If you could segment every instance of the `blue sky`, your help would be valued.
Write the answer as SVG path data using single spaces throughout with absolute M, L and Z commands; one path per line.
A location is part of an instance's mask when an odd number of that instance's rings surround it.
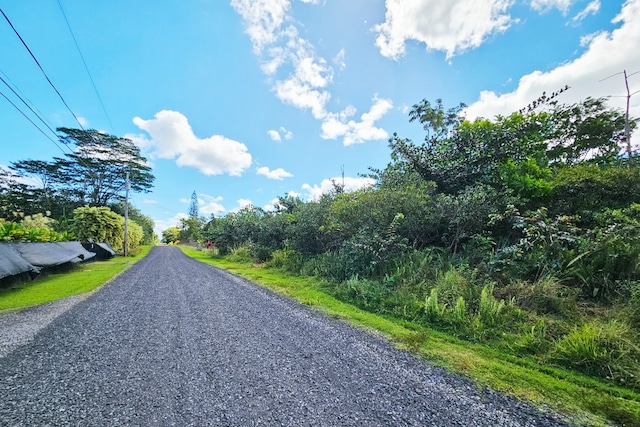
M 588 96 L 612 96 L 611 104 L 624 109 L 626 91 L 622 71 L 640 72 L 640 0 L 158 0 L 154 1 L 0 0 L 0 7 L 23 38 L 69 107 L 62 102 L 4 18 L 0 15 L 0 74 L 51 127 L 79 127 L 69 108 L 84 127 L 132 138 L 149 160 L 157 180 L 152 193 L 132 195 L 133 205 L 154 219 L 158 233 L 185 217 L 193 190 L 198 194 L 200 215 L 223 215 L 247 204 L 271 209 L 277 198 L 289 193 L 308 200 L 328 190 L 343 172 L 348 190 L 369 184 L 359 175 L 389 162 L 388 139 L 394 132 L 419 142 L 423 137 L 421 125 L 408 122 L 408 110 L 421 100 L 442 98 L 447 106 L 467 103 L 467 117 L 492 117 L 518 110 L 545 91 L 550 93 L 568 84 L 571 88 L 559 100 L 570 104 Z M 0 167 L 22 159 L 48 160 L 62 153 L 50 139 L 54 137 L 1 81 L 0 90 L 44 129 L 45 136 L 0 96 Z M 631 113 L 640 117 L 640 94 L 631 97 Z M 640 73 L 629 77 L 631 92 L 640 90 Z

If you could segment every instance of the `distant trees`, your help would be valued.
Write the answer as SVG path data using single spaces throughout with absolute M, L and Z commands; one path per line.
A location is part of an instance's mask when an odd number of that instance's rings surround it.
M 149 192 L 155 179 L 140 150 L 131 140 L 92 130 L 58 128 L 60 142 L 70 151 L 61 157 L 55 157 L 50 161 L 26 159 L 11 163 L 9 169 L 0 169 L 0 217 L 13 222 L 25 220 L 41 222 L 51 218 L 54 230 L 79 239 L 90 238 L 100 241 L 107 241 L 118 250 L 122 249 L 123 232 L 120 228 L 121 216 L 112 211 L 108 206 L 119 212 L 123 212 L 123 201 L 126 177 L 128 171 L 132 192 Z M 131 220 L 129 241 L 134 249 L 141 242 L 149 244 L 155 241 L 152 220 L 133 207 L 129 206 Z
M 50 211 L 55 217 L 70 213 L 75 207 L 87 205 L 92 206 L 105 206 L 122 200 L 126 179 L 126 172 L 129 172 L 132 192 L 149 192 L 155 178 L 140 151 L 129 139 L 116 137 L 94 130 L 84 130 L 65 128 L 59 128 L 61 142 L 72 150 L 62 157 L 56 157 L 50 162 L 39 160 L 23 160 L 11 163 L 10 168 L 14 175 L 5 171 L 3 178 L 5 190 L 9 185 L 10 191 L 3 192 L 9 203 L 23 210 L 27 214 Z M 16 184 L 15 175 L 24 178 L 29 178 L 40 185 Z M 31 200 L 26 204 L 21 203 L 25 199 Z

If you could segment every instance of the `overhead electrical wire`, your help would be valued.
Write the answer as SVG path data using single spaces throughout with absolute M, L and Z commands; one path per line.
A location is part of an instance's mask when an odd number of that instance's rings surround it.
M 28 104 L 9 84 L 4 78 L 0 77 L 0 81 L 2 81 L 14 94 L 16 96 L 23 102 L 23 104 L 27 106 L 30 110 L 57 138 L 57 134 L 55 130 Z
M 67 109 L 72 115 L 75 119 L 82 130 L 85 130 L 80 121 L 76 115 L 71 109 L 61 94 L 52 82 L 35 56 L 24 40 L 20 34 L 16 29 L 10 20 L 0 7 L 0 11 L 14 32 L 20 40 L 38 66 L 48 82 L 57 94 Z
M 56 145 L 57 148 L 65 154 L 66 154 L 64 150 L 56 143 L 54 139 L 53 139 L 48 135 L 26 114 L 8 97 L 1 91 L 0 90 L 0 95 L 1 95 L 15 108 L 37 129 L 47 138 Z
M 87 64 L 78 43 L 74 33 L 71 27 L 64 10 L 59 0 L 57 1 L 65 21 L 68 29 L 72 37 L 86 71 L 92 84 L 94 90 L 104 113 L 111 128 L 111 131 L 114 132 L 114 127 L 100 95 L 94 80 L 90 72 Z
M 0 70 L 0 74 L 2 74 L 6 80 L 7 86 L 11 85 L 13 87 L 9 88 L 15 93 L 19 93 L 25 99 L 21 100 L 26 104 L 30 105 L 33 109 L 35 111 L 40 115 L 41 120 L 45 121 L 49 125 L 50 129 L 55 127 L 50 122 L 43 118 L 44 115 L 30 99 L 28 99 L 24 92 L 20 90 L 20 89 L 9 77 L 1 68 Z

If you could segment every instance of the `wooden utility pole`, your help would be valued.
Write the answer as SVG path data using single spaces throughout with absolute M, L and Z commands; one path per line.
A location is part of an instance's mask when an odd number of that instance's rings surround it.
M 128 255 L 128 205 L 130 185 L 129 174 L 128 169 L 126 173 L 125 194 L 124 217 L 124 248 L 123 252 L 125 257 L 129 256 Z

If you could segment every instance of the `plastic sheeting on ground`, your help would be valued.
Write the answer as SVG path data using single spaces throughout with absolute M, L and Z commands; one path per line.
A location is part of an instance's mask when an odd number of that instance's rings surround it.
M 115 250 L 107 243 L 97 243 L 90 240 L 81 244 L 88 251 L 96 253 L 96 259 L 108 259 L 114 257 L 116 254 Z
M 78 254 L 78 258 L 82 261 L 86 261 L 97 256 L 94 252 L 87 251 L 82 245 L 80 241 L 67 241 L 65 242 L 56 242 L 55 244 L 59 245 L 66 249 L 74 252 Z
M 22 257 L 30 263 L 38 267 L 49 267 L 61 265 L 70 262 L 80 262 L 79 253 L 67 249 L 60 245 L 53 243 L 29 242 L 17 242 L 12 244 Z
M 16 275 L 27 272 L 39 272 L 39 269 L 22 257 L 20 253 L 9 243 L 0 243 L 0 279 L 10 276 Z

